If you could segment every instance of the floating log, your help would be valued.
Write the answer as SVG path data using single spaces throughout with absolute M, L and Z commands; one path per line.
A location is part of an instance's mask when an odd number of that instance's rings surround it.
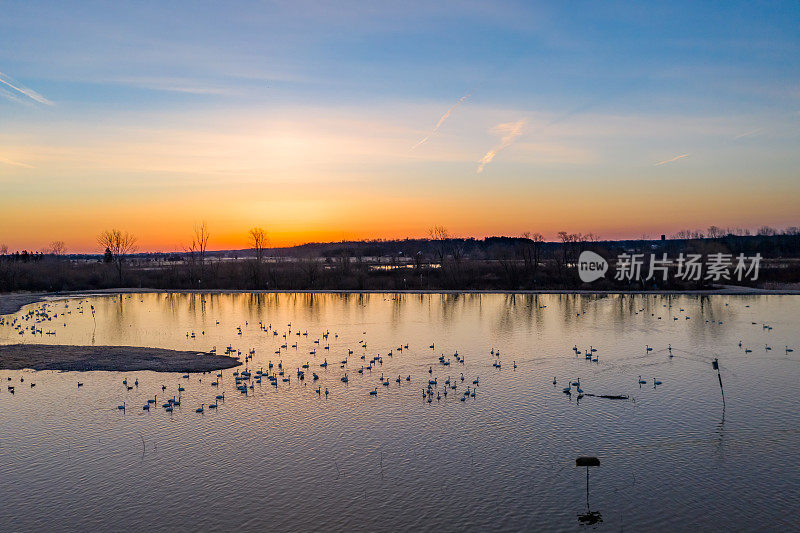
M 628 395 L 604 395 L 586 394 L 586 396 L 609 399 L 624 400 L 630 399 Z

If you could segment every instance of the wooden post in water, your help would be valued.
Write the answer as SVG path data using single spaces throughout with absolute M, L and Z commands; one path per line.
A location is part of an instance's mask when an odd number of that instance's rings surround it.
M 601 513 L 596 511 L 594 512 L 590 511 L 589 496 L 589 467 L 596 467 L 600 466 L 600 462 L 598 458 L 593 456 L 580 456 L 576 458 L 576 467 L 586 466 L 586 491 L 587 513 L 578 516 L 579 521 L 584 524 L 595 524 L 602 521 Z
M 724 390 L 721 377 L 718 360 L 716 357 L 712 363 L 712 368 L 716 370 L 717 370 L 718 378 L 722 396 L 723 406 L 724 408 L 725 404 Z

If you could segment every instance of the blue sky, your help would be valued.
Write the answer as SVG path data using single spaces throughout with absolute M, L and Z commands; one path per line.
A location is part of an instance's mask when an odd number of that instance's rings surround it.
M 265 225 L 278 242 L 423 234 L 433 224 L 446 224 L 453 233 L 476 236 L 527 231 L 593 231 L 609 238 L 675 231 L 684 227 L 795 225 L 800 197 L 800 3 L 465 3 L 173 2 L 1 2 L 0 9 L 0 185 L 3 189 L 0 241 L 33 248 L 59 237 L 77 249 L 89 248 L 102 223 L 128 227 L 153 249 L 174 247 L 197 219 L 208 219 L 222 246 L 236 243 L 251 225 Z M 70 220 L 56 236 L 51 225 L 35 222 L 21 235 L 7 231 L 16 216 L 38 206 Z M 153 212 L 185 228 L 166 235 L 151 224 Z M 397 218 L 386 215 L 406 209 L 410 215 Z

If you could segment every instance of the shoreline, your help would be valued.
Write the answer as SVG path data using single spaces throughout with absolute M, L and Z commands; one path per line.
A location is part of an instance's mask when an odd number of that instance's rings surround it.
M 124 346 L 87 346 L 24 344 L 0 345 L 0 370 L 21 370 L 26 369 L 68 371 L 143 371 L 197 373 L 231 368 L 243 364 L 237 358 L 204 352 L 171 350 L 158 348 Z
M 572 289 L 556 290 L 378 290 L 339 290 L 333 289 L 307 290 L 288 290 L 202 289 L 168 289 L 134 288 L 105 289 L 89 291 L 42 292 L 30 293 L 0 293 L 0 316 L 14 314 L 27 305 L 43 302 L 52 299 L 89 297 L 94 296 L 109 296 L 123 294 L 155 293 L 176 294 L 396 294 L 429 295 L 442 294 L 455 295 L 459 294 L 544 295 L 550 294 L 567 295 L 598 295 L 602 296 L 615 295 L 712 296 L 757 296 L 766 295 L 785 296 L 800 295 L 800 289 L 765 289 L 734 286 L 723 286 L 719 288 L 704 290 L 695 290 L 617 291 Z

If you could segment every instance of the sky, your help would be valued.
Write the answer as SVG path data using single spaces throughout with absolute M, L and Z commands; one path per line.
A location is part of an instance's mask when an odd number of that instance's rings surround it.
M 311 2 L 49 2 L 0 0 L 0 243 L 11 249 L 39 250 L 55 239 L 64 241 L 69 252 L 98 252 L 97 234 L 112 227 L 136 234 L 140 251 L 180 250 L 188 245 L 195 223 L 208 222 L 211 249 L 246 248 L 248 228 L 264 227 L 273 246 L 319 241 L 426 236 L 432 225 L 445 226 L 453 236 L 519 235 L 530 230 L 554 239 L 558 231 L 593 233 L 607 239 L 669 234 L 685 228 L 800 226 L 800 3 L 796 2 Z

